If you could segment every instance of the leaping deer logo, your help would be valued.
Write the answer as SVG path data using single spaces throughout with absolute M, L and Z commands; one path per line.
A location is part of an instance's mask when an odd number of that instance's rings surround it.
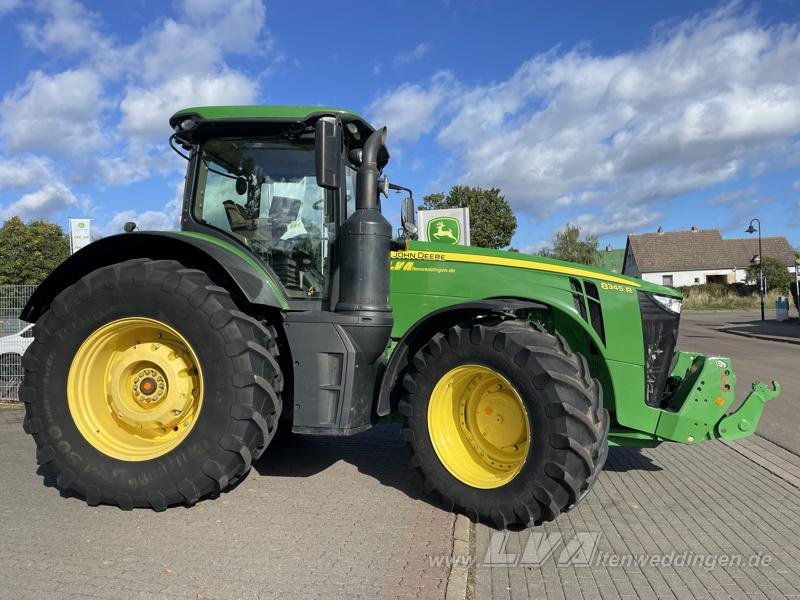
M 458 239 L 451 229 L 445 227 L 445 223 L 442 221 L 438 221 L 435 226 L 436 226 L 436 230 L 433 235 L 437 240 L 441 240 L 445 238 L 449 238 L 454 242 L 458 242 Z

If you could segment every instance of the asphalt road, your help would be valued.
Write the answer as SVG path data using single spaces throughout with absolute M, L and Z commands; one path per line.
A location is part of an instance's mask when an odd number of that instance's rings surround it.
M 800 346 L 781 342 L 748 338 L 715 330 L 729 323 L 752 321 L 759 318 L 758 311 L 738 311 L 730 312 L 686 313 L 682 315 L 678 345 L 679 350 L 696 351 L 711 355 L 732 357 L 737 380 L 736 395 L 737 401 L 743 400 L 750 390 L 752 380 L 759 380 L 764 382 L 779 381 L 783 390 L 782 395 L 768 403 L 758 428 L 758 434 L 776 444 L 800 456 Z M 767 319 L 774 318 L 774 311 L 767 311 Z

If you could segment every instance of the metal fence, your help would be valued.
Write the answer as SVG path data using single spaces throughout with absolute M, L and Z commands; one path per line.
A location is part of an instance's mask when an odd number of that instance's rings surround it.
M 36 287 L 32 285 L 0 285 L 0 402 L 18 402 L 18 390 L 22 379 L 23 371 L 21 362 L 22 356 L 29 345 L 33 340 L 31 326 L 18 318 L 22 309 Z

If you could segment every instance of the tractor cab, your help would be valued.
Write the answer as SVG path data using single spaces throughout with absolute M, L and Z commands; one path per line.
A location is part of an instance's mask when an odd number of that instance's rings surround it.
M 181 229 L 234 240 L 272 269 L 289 301 L 317 300 L 322 308 L 330 309 L 337 302 L 334 283 L 341 257 L 336 250 L 340 227 L 356 209 L 358 171 L 362 164 L 364 144 L 376 131 L 355 114 L 336 109 L 269 107 L 269 115 L 259 113 L 264 107 L 248 107 L 246 115 L 231 109 L 223 119 L 203 108 L 186 109 L 173 116 L 173 147 L 181 146 L 190 165 Z M 371 209 L 379 211 L 378 178 L 390 155 L 382 142 L 378 147 L 371 173 L 374 189 L 364 193 L 371 198 L 365 201 Z

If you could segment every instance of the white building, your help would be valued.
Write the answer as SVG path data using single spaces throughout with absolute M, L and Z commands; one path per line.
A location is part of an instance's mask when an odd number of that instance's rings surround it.
M 623 266 L 623 273 L 655 283 L 673 287 L 689 286 L 707 283 L 745 283 L 747 269 L 758 257 L 758 237 L 723 240 L 718 229 L 702 230 L 694 227 L 687 231 L 666 232 L 661 228 L 655 233 L 628 235 Z M 764 256 L 778 259 L 793 271 L 795 262 L 795 254 L 785 237 L 764 237 L 761 242 Z

